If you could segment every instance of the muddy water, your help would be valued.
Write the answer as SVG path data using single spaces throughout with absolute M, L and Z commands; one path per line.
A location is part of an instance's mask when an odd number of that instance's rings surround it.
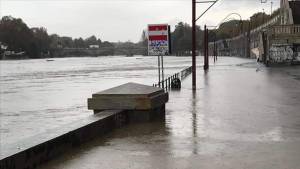
M 49 129 L 58 127 L 62 125 L 92 114 L 92 112 L 87 110 L 87 99 L 93 93 L 128 82 L 134 82 L 151 85 L 156 82 L 157 76 L 157 57 L 127 57 L 115 56 L 113 57 L 104 57 L 62 58 L 54 58 L 52 62 L 45 59 L 28 60 L 6 61 L 0 61 L 0 146 L 2 147 L 11 143 L 16 142 L 39 133 L 45 132 Z M 174 73 L 190 65 L 192 60 L 188 57 L 165 57 L 165 71 L 166 75 Z
M 150 169 L 154 168 L 165 169 L 183 168 L 192 169 L 196 168 L 207 169 L 248 169 L 252 168 L 265 169 L 299 169 L 300 163 L 300 85 L 299 77 L 300 67 L 282 68 L 266 68 L 252 60 L 233 58 L 219 58 L 218 63 L 210 66 L 210 70 L 206 73 L 199 67 L 197 73 L 197 91 L 193 92 L 191 88 L 191 76 L 182 83 L 183 88 L 179 91 L 170 91 L 170 99 L 166 106 L 166 121 L 129 125 L 114 131 L 103 137 L 99 138 L 71 151 L 66 153 L 42 167 L 44 169 L 82 169 L 91 168 L 118 169 L 122 168 L 135 169 L 145 168 Z

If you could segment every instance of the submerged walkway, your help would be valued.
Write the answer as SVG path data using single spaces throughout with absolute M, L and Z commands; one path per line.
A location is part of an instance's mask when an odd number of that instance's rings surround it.
M 197 76 L 198 84 L 196 93 L 191 90 L 191 76 L 182 83 L 183 88 L 179 91 L 170 91 L 170 101 L 166 106 L 166 122 L 158 122 L 130 125 L 112 132 L 104 137 L 95 140 L 52 161 L 41 168 L 46 169 L 83 169 L 92 168 L 113 169 L 128 168 L 133 169 L 148 168 L 170 169 L 179 168 L 224 169 L 248 169 L 252 168 L 263 169 L 298 169 L 300 164 L 300 67 L 280 68 L 265 68 L 256 64 L 254 60 L 232 59 L 231 63 L 222 64 L 222 58 L 219 58 L 217 67 L 212 65 L 206 75 L 200 67 Z

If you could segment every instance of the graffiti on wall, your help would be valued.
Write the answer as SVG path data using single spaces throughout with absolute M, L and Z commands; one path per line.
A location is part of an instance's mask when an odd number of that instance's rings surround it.
M 296 61 L 300 61 L 300 46 L 295 45 L 291 44 L 273 44 L 270 49 L 269 52 L 269 61 L 275 63 L 281 63 L 285 62 L 288 63 Z
M 295 45 L 294 48 L 295 52 L 294 55 L 294 59 L 299 62 L 300 60 L 300 45 Z

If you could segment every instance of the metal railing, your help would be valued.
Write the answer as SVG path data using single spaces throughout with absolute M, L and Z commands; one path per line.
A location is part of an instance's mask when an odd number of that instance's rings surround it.
M 276 24 L 280 21 L 281 18 L 280 15 L 278 15 L 274 17 L 270 20 L 256 28 L 250 31 L 250 34 L 256 33 L 260 31 L 265 28 L 267 28 Z
M 153 87 L 157 87 L 162 88 L 166 90 L 170 89 L 171 88 L 171 84 L 174 79 L 178 79 L 179 77 L 179 73 L 176 73 L 172 75 L 156 84 L 153 84 Z
M 181 81 L 185 79 L 186 77 L 192 73 L 192 66 L 189 67 L 184 69 L 183 70 L 168 77 L 162 81 L 158 83 L 154 84 L 153 83 L 153 87 L 160 87 L 166 90 L 167 90 L 171 89 L 172 86 L 171 85 L 173 80 L 178 79 L 182 80 Z
M 185 79 L 186 77 L 192 73 L 192 66 L 189 67 L 185 69 L 180 72 L 181 76 L 181 80 Z

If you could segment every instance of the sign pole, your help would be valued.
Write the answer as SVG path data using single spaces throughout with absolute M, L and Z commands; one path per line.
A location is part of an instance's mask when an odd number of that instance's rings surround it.
M 170 54 L 170 45 L 171 40 L 169 36 L 170 36 L 170 26 L 167 24 L 151 24 L 149 25 L 148 26 L 148 55 L 153 56 L 157 56 L 158 64 L 158 86 L 163 88 L 163 90 L 166 85 L 165 84 L 164 69 L 163 56 L 166 55 Z
M 159 77 L 158 82 L 158 86 L 160 87 L 161 78 L 160 77 L 160 56 L 158 56 L 158 79 Z
M 162 69 L 161 67 L 162 71 L 162 87 L 164 90 L 164 79 L 165 81 L 164 76 L 164 69 L 163 60 L 163 56 L 161 56 L 161 65 Z

